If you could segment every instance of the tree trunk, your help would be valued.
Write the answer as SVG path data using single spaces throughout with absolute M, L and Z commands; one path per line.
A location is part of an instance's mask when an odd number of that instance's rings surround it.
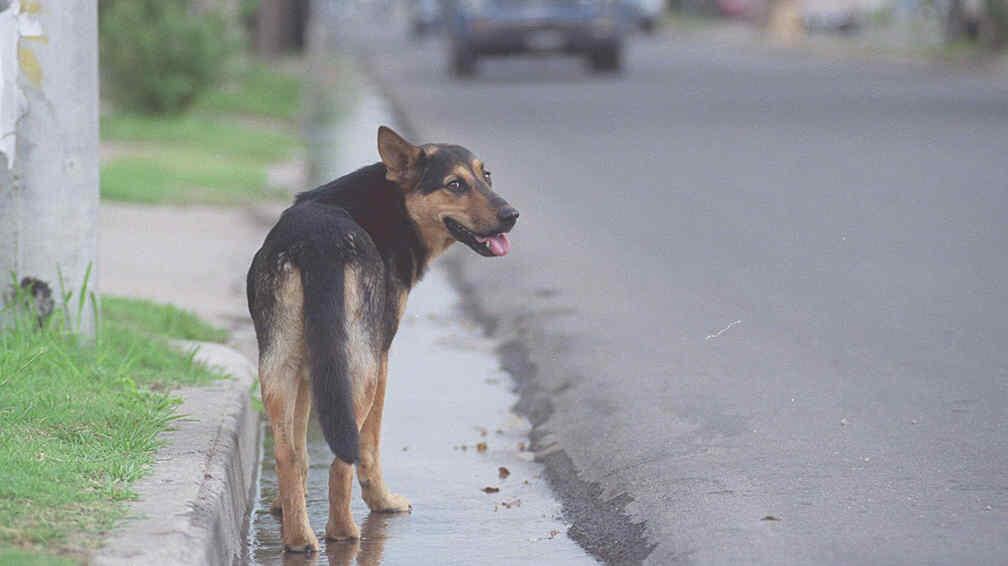
M 257 52 L 265 56 L 273 56 L 303 50 L 305 43 L 305 32 L 309 11 L 309 0 L 261 0 L 257 16 L 255 42 Z

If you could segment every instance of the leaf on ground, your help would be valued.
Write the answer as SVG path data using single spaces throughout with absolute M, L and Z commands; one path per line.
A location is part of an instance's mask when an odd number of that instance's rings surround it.
M 487 451 L 488 447 L 486 442 L 479 442 L 476 446 L 476 450 L 480 453 L 484 453 Z
M 514 499 L 509 501 L 505 501 L 501 502 L 501 506 L 508 509 L 515 507 L 521 507 L 521 500 L 517 498 Z
M 781 519 L 775 516 L 771 515 L 766 515 L 760 520 L 765 521 L 781 521 Z
M 499 476 L 500 479 L 505 479 L 510 475 L 510 471 L 505 467 L 502 466 L 498 468 Z
M 500 490 L 500 488 L 495 486 L 487 486 L 483 488 L 482 489 L 483 492 L 489 494 L 498 493 Z

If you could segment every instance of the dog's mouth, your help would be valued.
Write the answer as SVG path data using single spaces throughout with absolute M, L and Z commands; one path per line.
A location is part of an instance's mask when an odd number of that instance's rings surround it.
M 449 217 L 445 217 L 444 222 L 449 232 L 456 240 L 465 244 L 476 252 L 485 257 L 498 257 L 506 255 L 510 251 L 511 245 L 505 232 L 500 232 L 481 235 L 470 230 L 457 221 Z

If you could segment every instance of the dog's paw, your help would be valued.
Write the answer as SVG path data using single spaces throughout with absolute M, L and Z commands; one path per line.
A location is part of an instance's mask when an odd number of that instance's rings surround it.
M 354 540 L 360 538 L 360 529 L 352 519 L 344 524 L 336 524 L 330 521 L 326 527 L 325 538 L 330 541 L 337 541 Z
M 296 536 L 284 537 L 284 548 L 285 552 L 311 554 L 319 551 L 320 546 L 316 536 L 309 528 L 297 534 Z
M 387 493 L 370 507 L 371 511 L 381 513 L 396 513 L 411 512 L 412 506 L 408 499 L 400 495 L 391 493 Z

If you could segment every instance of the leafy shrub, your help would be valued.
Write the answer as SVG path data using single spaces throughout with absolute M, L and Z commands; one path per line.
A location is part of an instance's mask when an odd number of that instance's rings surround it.
M 180 112 L 193 103 L 200 94 L 213 84 L 224 68 L 234 45 L 230 28 L 218 13 L 196 13 L 187 0 L 100 0 L 100 52 L 105 92 L 127 109 L 144 113 L 167 114 Z

